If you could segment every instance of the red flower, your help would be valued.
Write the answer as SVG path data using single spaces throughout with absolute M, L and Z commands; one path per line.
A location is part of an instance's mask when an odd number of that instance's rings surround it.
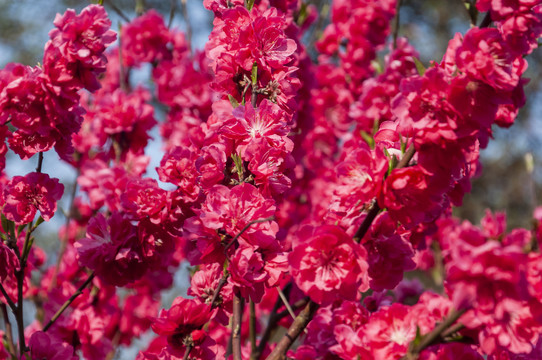
M 103 279 L 108 284 L 119 286 L 123 286 L 134 281 L 139 279 L 146 271 L 147 267 L 144 260 L 141 245 L 139 242 L 135 226 L 129 221 L 123 218 L 120 214 L 115 212 L 108 220 L 100 213 L 89 221 L 87 232 L 87 237 L 76 242 L 75 246 L 79 254 L 79 262 L 84 266 L 86 266 L 95 271 L 96 275 Z
M 64 185 L 60 184 L 58 179 L 52 179 L 46 174 L 33 172 L 23 176 L 16 176 L 8 183 L 4 189 L 3 195 L 4 205 L 3 212 L 8 219 L 14 221 L 17 225 L 26 224 L 33 220 L 38 209 L 42 218 L 47 221 L 51 220 L 57 207 L 56 202 L 61 199 L 64 189 Z
M 298 235 L 298 243 L 288 257 L 291 272 L 298 287 L 310 296 L 312 300 L 320 304 L 327 304 L 338 298 L 355 301 L 358 297 L 358 290 L 364 291 L 368 288 L 367 283 L 367 254 L 364 248 L 354 242 L 350 236 L 337 226 L 324 225 L 315 228 L 308 226 L 301 229 Z
M 162 309 L 152 325 L 153 331 L 159 335 L 166 336 L 169 345 L 175 349 L 181 349 L 185 346 L 187 341 L 192 341 L 190 338 L 192 332 L 200 330 L 212 317 L 210 306 L 201 303 L 197 300 L 191 299 L 185 299 L 181 297 L 177 297 L 173 302 L 169 310 Z M 198 337 L 202 334 L 197 333 Z
M 135 19 L 122 27 L 121 33 L 122 45 L 122 56 L 126 66 L 139 66 L 141 63 L 159 61 L 165 59 L 169 54 L 166 46 L 170 39 L 169 31 L 165 24 L 161 15 L 154 10 L 150 10 L 143 15 Z
M 114 31 L 110 30 L 111 22 L 108 18 L 104 8 L 98 5 L 88 5 L 78 16 L 73 9 L 67 10 L 63 15 L 57 14 L 54 23 L 56 27 L 49 34 L 51 40 L 45 45 L 44 62 L 44 71 L 55 84 L 59 84 L 69 88 L 85 88 L 91 92 L 101 88 L 96 76 L 105 71 L 107 60 L 104 54 L 105 48 L 117 38 Z

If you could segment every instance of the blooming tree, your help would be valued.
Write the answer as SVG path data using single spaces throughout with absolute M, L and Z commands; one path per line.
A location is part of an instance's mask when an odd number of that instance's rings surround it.
M 493 126 L 510 127 L 524 102 L 526 55 L 535 50 L 542 31 L 542 1 L 528 0 L 467 2 L 472 19 L 471 29 L 451 39 L 444 57 L 424 67 L 412 45 L 391 28 L 401 3 L 394 0 L 333 0 L 331 20 L 316 44 L 319 60 L 314 64 L 301 40 L 317 11 L 299 0 L 204 0 L 204 6 L 214 13 L 214 26 L 204 51 L 193 51 L 185 34 L 167 27 L 161 14 L 151 10 L 124 24 L 116 35 L 102 5 L 90 5 L 78 14 L 71 9 L 56 18 L 44 51 L 43 64 L 33 67 L 13 63 L 0 70 L 0 133 L 4 140 L 0 153 L 2 170 L 8 148 L 24 160 L 38 158 L 36 172 L 1 179 L 0 304 L 4 321 L 0 359 L 111 359 L 117 350 L 150 329 L 157 336 L 137 356 L 137 360 L 240 359 L 542 359 L 542 225 L 542 210 L 535 211 L 536 228 L 506 230 L 506 215 L 488 212 L 479 226 L 451 217 L 451 207 L 460 205 L 473 177 L 480 172 L 479 152 L 489 144 Z M 54 265 L 48 266 L 35 229 L 54 215 L 65 188 L 42 163 L 54 151 L 79 174 L 64 226 L 58 230 L 61 250 Z M 177 296 L 169 308 L 161 308 L 161 291 L 172 287 L 173 273 L 185 261 L 193 267 L 187 296 Z M 147 173 L 149 132 L 158 125 L 165 149 L 159 167 Z M 130 80 L 132 70 L 151 63 L 152 89 Z M 432 281 L 405 280 L 404 274 L 414 269 Z M 36 319 L 28 319 L 27 307 L 32 301 L 37 309 Z M 158 105 L 166 109 L 163 122 L 155 119 Z M 477 12 L 486 14 L 478 25 Z

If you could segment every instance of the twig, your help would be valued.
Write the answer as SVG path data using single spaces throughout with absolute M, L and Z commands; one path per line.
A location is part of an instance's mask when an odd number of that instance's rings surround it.
M 7 308 L 5 304 L 0 304 L 0 305 L 2 309 L 2 313 L 4 318 L 5 326 L 5 333 L 7 341 L 8 348 L 8 352 L 12 355 L 15 355 L 16 351 L 16 348 L 14 344 L 12 331 L 12 327 L 7 310 Z
M 43 160 L 44 156 L 43 157 L 43 152 L 39 152 L 38 155 L 38 162 L 36 170 L 36 172 L 41 173 L 42 171 Z
M 76 179 L 74 182 L 70 196 L 70 204 L 66 215 L 65 226 L 65 233 L 63 238 L 61 242 L 61 246 L 52 278 L 49 288 L 50 291 L 57 283 L 57 279 L 63 257 L 65 253 L 69 239 L 69 227 L 74 214 L 74 205 L 77 189 L 77 178 L 80 173 L 78 169 Z
M 281 318 L 279 317 L 277 313 L 279 309 L 282 305 L 282 301 L 280 297 L 277 297 L 275 304 L 271 312 L 269 319 L 268 324 L 264 332 L 258 345 L 256 353 L 251 353 L 251 360 L 258 360 L 263 352 L 267 343 L 271 337 L 271 333 L 274 329 Z M 283 288 L 283 294 L 289 295 L 292 285 L 291 281 Z
M 131 22 L 130 18 L 124 14 L 122 10 L 115 5 L 112 1 L 107 0 L 107 1 L 109 5 L 115 13 L 121 17 L 124 21 L 128 23 Z M 106 1 L 106 0 L 104 0 L 103 2 L 105 5 Z
M 293 323 L 290 327 L 287 332 L 282 338 L 277 345 L 266 359 L 269 360 L 278 360 L 282 359 L 284 355 L 289 348 L 309 323 L 319 306 L 318 304 L 310 300 L 309 302 L 300 314 L 296 318 Z
M 25 338 L 24 333 L 24 323 L 23 300 L 24 271 L 23 263 L 21 260 L 21 269 L 16 272 L 18 293 L 17 304 L 15 314 L 18 330 L 19 342 L 20 356 L 23 357 L 23 355 L 26 350 Z
M 253 353 L 254 355 L 257 351 L 256 336 L 256 316 L 255 303 L 250 298 L 249 303 L 250 308 L 249 327 L 249 339 L 251 346 L 251 359 Z
M 277 288 L 279 296 L 291 317 L 295 320 L 296 316 L 295 313 L 290 305 L 288 300 L 287 298 L 280 288 Z
M 53 316 L 51 319 L 43 329 L 44 332 L 46 332 L 70 305 L 78 296 L 82 294 L 82 292 L 91 282 L 94 278 L 95 277 L 95 273 L 93 271 L 87 279 L 76 291 L 62 306 Z
M 2 294 L 8 303 L 8 304 L 13 312 L 15 313 L 16 311 L 16 306 L 12 299 L 11 298 L 7 293 L 5 289 L 1 283 L 0 284 L 0 290 L 2 293 Z
M 235 288 L 234 292 L 233 307 L 232 336 L 231 334 L 232 342 L 232 352 L 234 360 L 242 360 L 241 347 L 241 331 L 242 315 L 242 311 L 244 300 L 241 296 L 238 288 Z
M 294 311 L 302 307 L 306 306 L 310 299 L 309 297 L 305 297 L 305 298 L 299 300 L 294 303 L 291 307 Z M 284 310 L 276 315 L 277 319 L 278 320 L 279 320 L 291 314 L 289 310 Z
M 380 209 L 378 203 L 375 199 L 372 207 L 367 214 L 364 220 L 356 232 L 353 238 L 355 242 L 360 242 L 363 238 L 369 229 L 373 221 L 377 216 Z M 396 169 L 402 168 L 406 167 L 414 155 L 416 151 L 413 144 L 411 144 L 395 168 Z
M 397 49 L 397 40 L 399 32 L 400 24 L 400 11 L 402 0 L 397 0 L 396 5 L 396 12 L 394 24 L 393 39 L 393 49 Z
M 168 29 L 170 29 L 174 18 L 176 7 L 176 0 L 171 0 L 170 12 L 169 16 L 168 25 L 167 24 Z
M 186 25 L 186 38 L 188 45 L 188 47 L 191 51 L 192 47 L 192 30 L 188 15 L 187 2 L 186 0 L 180 0 L 181 8 L 181 13 Z
M 488 28 L 492 21 L 490 12 L 487 12 L 484 18 L 479 26 L 479 28 Z
M 401 358 L 401 360 L 413 360 L 417 359 L 420 353 L 426 348 L 430 346 L 436 342 L 440 338 L 441 338 L 445 331 L 451 327 L 466 311 L 468 309 L 457 310 L 453 309 L 450 313 L 448 317 L 441 323 L 437 326 L 429 333 L 423 336 L 419 344 L 415 346 L 410 346 L 408 351 L 406 355 Z
M 189 355 L 193 347 L 193 346 L 189 344 L 189 345 L 186 346 L 186 348 L 183 358 L 183 360 L 187 360 L 189 359 Z
M 217 306 L 215 303 L 218 298 L 220 292 L 222 288 L 226 283 L 227 282 L 228 274 L 224 274 L 217 285 L 216 289 L 214 291 L 213 296 L 210 303 L 211 308 L 213 308 Z
M 254 224 L 274 220 L 274 215 L 270 217 L 261 219 L 253 220 L 246 224 L 236 236 L 225 246 L 224 250 L 225 254 L 227 251 L 235 242 L 248 228 Z

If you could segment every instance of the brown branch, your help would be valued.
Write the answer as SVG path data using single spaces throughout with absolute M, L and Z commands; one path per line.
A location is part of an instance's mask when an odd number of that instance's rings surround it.
M 242 360 L 241 347 L 241 329 L 243 306 L 244 300 L 241 296 L 238 288 L 234 288 L 233 310 L 232 333 L 231 337 L 232 341 L 232 352 L 234 360 Z
M 449 329 L 451 329 L 451 326 L 465 313 L 467 309 L 457 310 L 453 309 L 450 313 L 446 319 L 441 323 L 434 328 L 431 332 L 423 336 L 419 344 L 415 345 L 411 344 L 408 351 L 406 355 L 401 358 L 401 360 L 414 360 L 418 359 L 419 354 L 425 349 L 430 346 L 439 341 L 438 340 L 443 338 L 443 334 Z
M 41 173 L 42 171 L 43 160 L 44 156 L 43 157 L 43 152 L 39 152 L 38 157 L 38 162 L 36 170 L 36 172 Z
M 0 290 L 2 294 L 8 303 L 8 304 L 13 312 L 15 313 L 16 311 L 16 306 L 15 304 L 9 295 L 6 291 L 2 284 L 0 282 Z
M 176 0 L 170 0 L 171 4 L 170 8 L 170 12 L 168 21 L 167 28 L 170 29 L 174 18 L 176 7 Z
M 180 0 L 181 8 L 181 13 L 186 25 L 186 42 L 187 40 L 189 50 L 191 51 L 192 47 L 192 30 L 189 18 L 187 6 L 187 1 L 185 0 Z
M 255 220 L 251 221 L 245 225 L 237 235 L 226 245 L 224 249 L 224 253 L 228 252 L 227 251 L 235 242 L 248 228 L 254 224 L 274 220 L 274 216 L 271 216 L 271 217 L 260 219 Z
M 13 356 L 15 356 L 16 350 L 16 348 L 14 344 L 12 330 L 12 326 L 8 315 L 7 308 L 5 304 L 0 304 L 5 324 L 5 332 L 9 354 Z
M 66 251 L 69 238 L 69 227 L 74 214 L 74 205 L 77 189 L 77 178 L 80 172 L 78 171 L 72 189 L 70 196 L 70 204 L 66 215 L 65 224 L 65 233 L 63 238 L 61 242 L 61 245 L 55 268 L 53 274 L 51 282 L 49 286 L 49 290 L 56 286 L 57 282 L 57 279 L 63 257 Z
M 252 354 L 254 354 L 257 352 L 256 335 L 256 314 L 255 303 L 250 298 L 249 303 L 250 308 L 249 325 L 249 339 L 251 346 L 251 360 L 252 358 Z
M 227 274 L 224 274 L 219 281 L 215 290 L 214 291 L 213 296 L 210 303 L 211 308 L 213 308 L 217 306 L 216 303 L 216 299 L 217 301 L 220 292 L 223 286 L 226 284 L 228 276 Z
M 289 348 L 301 333 L 306 327 L 312 318 L 317 309 L 318 309 L 319 305 L 311 300 L 306 306 L 303 310 L 296 318 L 293 323 L 290 327 L 287 332 L 282 338 L 277 345 L 266 359 L 269 360 L 281 360 L 284 356 Z
M 397 49 L 397 40 L 399 32 L 400 24 L 400 10 L 402 2 L 402 0 L 397 0 L 396 5 L 396 12 L 394 24 L 393 39 L 393 49 Z
M 95 277 L 95 273 L 93 271 L 87 279 L 76 291 L 62 306 L 53 316 L 51 319 L 44 328 L 43 331 L 46 332 L 55 322 L 61 315 L 79 295 L 81 295 L 83 290 L 89 285 L 94 278 Z
M 272 332 L 275 328 L 278 322 L 282 318 L 277 313 L 283 304 L 280 296 L 278 296 L 269 318 L 268 324 L 266 328 L 258 345 L 256 352 L 251 354 L 251 360 L 258 360 L 263 352 L 265 348 L 265 346 L 269 340 Z M 283 292 L 287 297 L 290 292 L 292 287 L 292 283 L 290 282 L 283 288 Z
M 487 12 L 484 18 L 479 26 L 479 28 L 485 28 L 489 27 L 492 21 L 490 12 Z
M 119 16 L 126 22 L 128 23 L 131 22 L 130 18 L 124 14 L 122 10 L 115 5 L 112 1 L 107 1 L 110 6 L 115 13 Z M 106 1 L 107 0 L 103 0 L 104 5 Z
M 193 347 L 192 345 L 187 345 L 183 358 L 183 360 L 187 360 L 189 359 L 189 355 Z
M 364 220 L 356 232 L 353 238 L 355 242 L 360 242 L 363 238 L 369 229 L 373 221 L 379 213 L 380 209 L 378 203 L 375 198 L 373 205 L 367 214 Z M 395 168 L 398 169 L 406 167 L 414 155 L 416 151 L 413 144 L 411 144 Z

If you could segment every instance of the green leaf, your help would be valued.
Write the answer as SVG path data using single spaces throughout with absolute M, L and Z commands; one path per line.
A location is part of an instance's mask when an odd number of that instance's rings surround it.
M 246 3 L 246 7 L 250 12 L 252 8 L 253 8 L 255 0 L 246 0 L 245 3 Z
M 38 219 L 37 219 L 35 224 L 34 227 L 35 228 L 41 224 L 45 221 L 40 215 Z
M 297 25 L 300 26 L 305 22 L 308 17 L 308 12 L 307 10 L 308 6 L 306 3 L 302 3 L 297 18 Z
M 372 136 L 368 133 L 364 131 L 361 131 L 361 136 L 365 142 L 369 145 L 371 149 L 374 149 L 375 143 L 373 136 Z
M 244 177 L 244 169 L 243 162 L 239 155 L 235 154 L 232 154 L 231 156 L 234 163 L 236 167 L 236 171 L 237 171 L 239 177 L 239 181 L 243 181 Z
M 419 75 L 423 76 L 426 70 L 425 66 L 423 64 L 418 58 L 414 57 L 413 58 L 413 59 L 415 63 L 416 68 L 419 74 Z
M 232 108 L 236 108 L 240 105 L 239 104 L 235 98 L 231 95 L 228 95 L 229 100 L 231 104 L 234 107 Z
M 251 77 L 252 86 L 256 86 L 257 84 L 257 64 L 255 61 L 252 68 Z
M 423 338 L 421 334 L 420 328 L 418 325 L 416 328 L 416 335 L 413 341 L 412 340 L 412 344 L 415 348 L 417 346 L 421 343 L 422 338 Z

